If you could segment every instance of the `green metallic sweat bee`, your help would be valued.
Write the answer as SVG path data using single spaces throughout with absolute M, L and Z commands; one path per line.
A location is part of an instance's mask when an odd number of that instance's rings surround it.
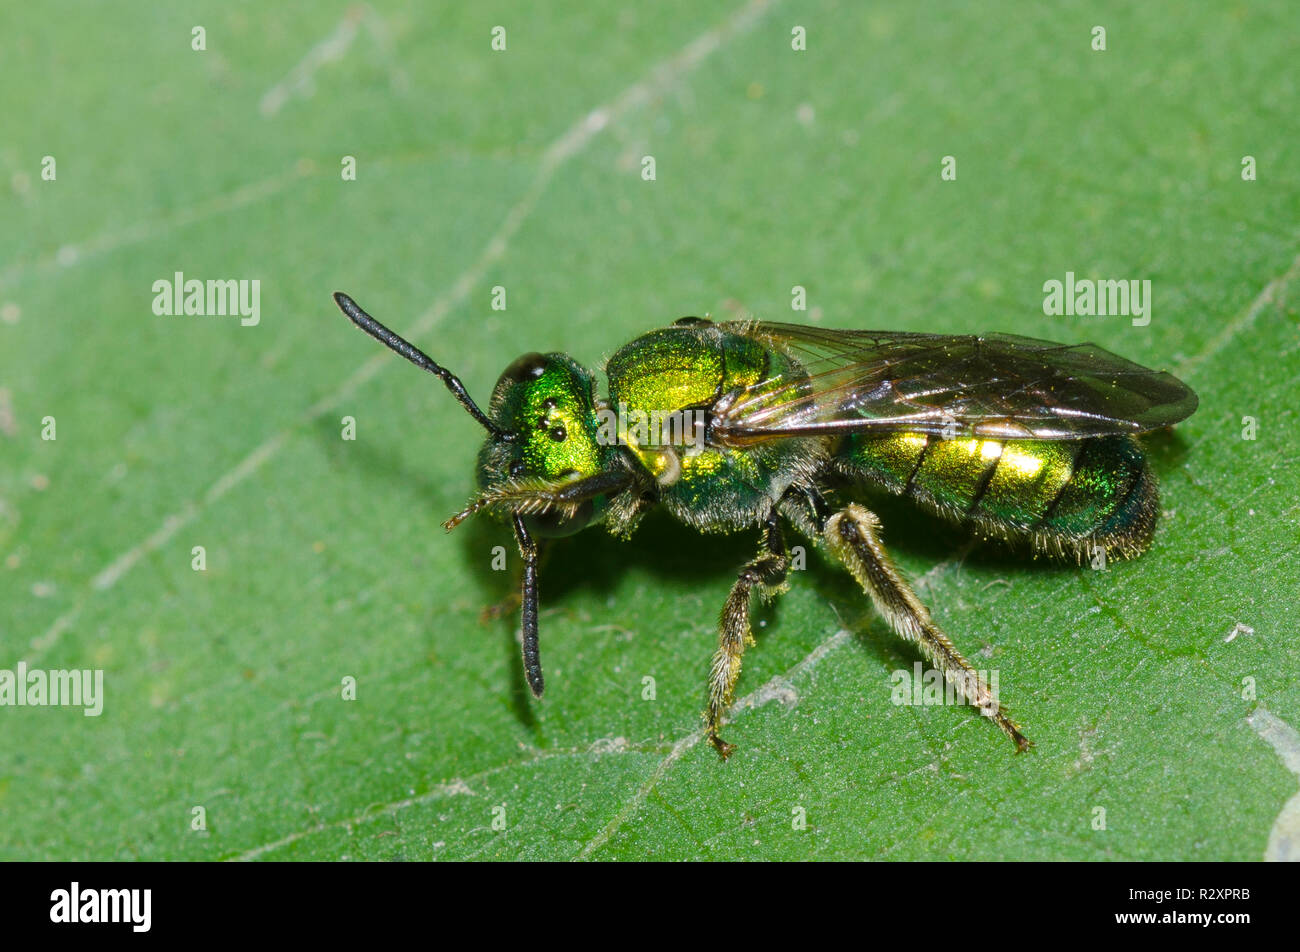
M 648 507 L 663 505 L 680 521 L 703 532 L 761 531 L 761 550 L 742 569 L 722 609 L 705 714 L 709 739 L 725 759 L 734 748 L 718 735 L 752 637 L 749 616 L 752 591 L 772 595 L 787 588 L 786 522 L 841 561 L 899 636 L 914 643 L 962 697 L 995 722 L 1022 751 L 1030 745 L 992 691 L 937 625 L 882 548 L 879 519 L 856 501 L 832 509 L 827 497 L 857 488 L 902 495 L 984 537 L 1020 544 L 1057 559 L 1132 558 L 1149 547 L 1159 512 L 1157 485 L 1134 435 L 1182 421 L 1198 407 L 1195 393 L 1171 374 L 1149 370 L 1090 344 L 1068 346 L 1013 335 L 955 336 L 920 333 L 833 330 L 776 323 L 685 318 L 627 343 L 607 361 L 608 399 L 597 397 L 595 376 L 564 353 L 528 353 L 511 364 L 496 383 L 486 414 L 474 403 L 456 377 L 338 293 L 334 300 L 357 326 L 418 366 L 437 375 L 489 435 L 478 456 L 479 496 L 443 525 L 448 529 L 485 509 L 510 519 L 524 563 L 522 586 L 523 664 L 532 693 L 540 697 L 544 686 L 538 646 L 538 538 L 565 536 L 596 523 L 627 539 Z

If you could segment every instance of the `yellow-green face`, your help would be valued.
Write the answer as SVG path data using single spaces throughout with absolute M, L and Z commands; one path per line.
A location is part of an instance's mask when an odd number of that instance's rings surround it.
M 520 357 L 503 373 L 494 390 L 488 415 L 514 437 L 508 441 L 489 439 L 480 453 L 478 479 L 481 488 L 497 485 L 506 480 L 574 478 L 591 476 L 600 471 L 606 453 L 598 440 L 593 376 L 565 354 L 533 354 Z

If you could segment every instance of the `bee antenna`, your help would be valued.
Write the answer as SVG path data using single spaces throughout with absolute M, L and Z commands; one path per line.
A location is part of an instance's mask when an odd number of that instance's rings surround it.
M 459 379 L 424 353 L 365 312 L 350 296 L 342 292 L 335 292 L 333 296 L 336 303 L 356 326 L 417 366 L 440 378 L 460 404 L 495 438 L 508 441 L 513 439 L 514 434 L 501 428 L 486 416 L 470 397 Z

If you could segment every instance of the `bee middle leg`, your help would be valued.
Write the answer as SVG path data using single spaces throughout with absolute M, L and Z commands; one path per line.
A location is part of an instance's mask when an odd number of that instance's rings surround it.
M 713 659 L 709 684 L 708 708 L 706 714 L 708 738 L 725 761 L 735 746 L 724 741 L 718 734 L 722 719 L 733 700 L 734 688 L 741 670 L 741 659 L 746 646 L 754 643 L 750 626 L 750 604 L 752 591 L 756 586 L 763 594 L 773 594 L 785 584 L 789 561 L 784 536 L 776 511 L 772 511 L 765 526 L 762 547 L 758 555 L 742 568 L 722 610 L 719 622 L 719 645 Z
M 880 541 L 878 518 L 860 505 L 851 504 L 823 522 L 822 533 L 824 542 L 864 588 L 876 608 L 899 636 L 915 644 L 967 701 L 993 720 L 1022 752 L 1031 745 L 1001 706 L 994 692 L 932 620 L 928 611 L 897 571 Z

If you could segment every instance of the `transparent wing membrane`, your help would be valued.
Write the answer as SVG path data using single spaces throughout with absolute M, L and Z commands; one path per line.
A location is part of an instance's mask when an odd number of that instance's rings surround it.
M 1117 434 L 1134 434 L 1173 424 L 1189 416 L 1198 405 L 1195 393 L 1171 374 L 1145 368 L 1090 343 L 1067 345 L 1007 334 L 957 336 L 900 332 L 845 331 L 766 322 L 730 322 L 723 327 L 785 351 L 801 363 L 807 376 L 773 377 L 723 399 L 716 409 L 713 438 L 722 445 L 740 445 L 783 436 L 902 430 L 960 438 L 1068 440 Z

